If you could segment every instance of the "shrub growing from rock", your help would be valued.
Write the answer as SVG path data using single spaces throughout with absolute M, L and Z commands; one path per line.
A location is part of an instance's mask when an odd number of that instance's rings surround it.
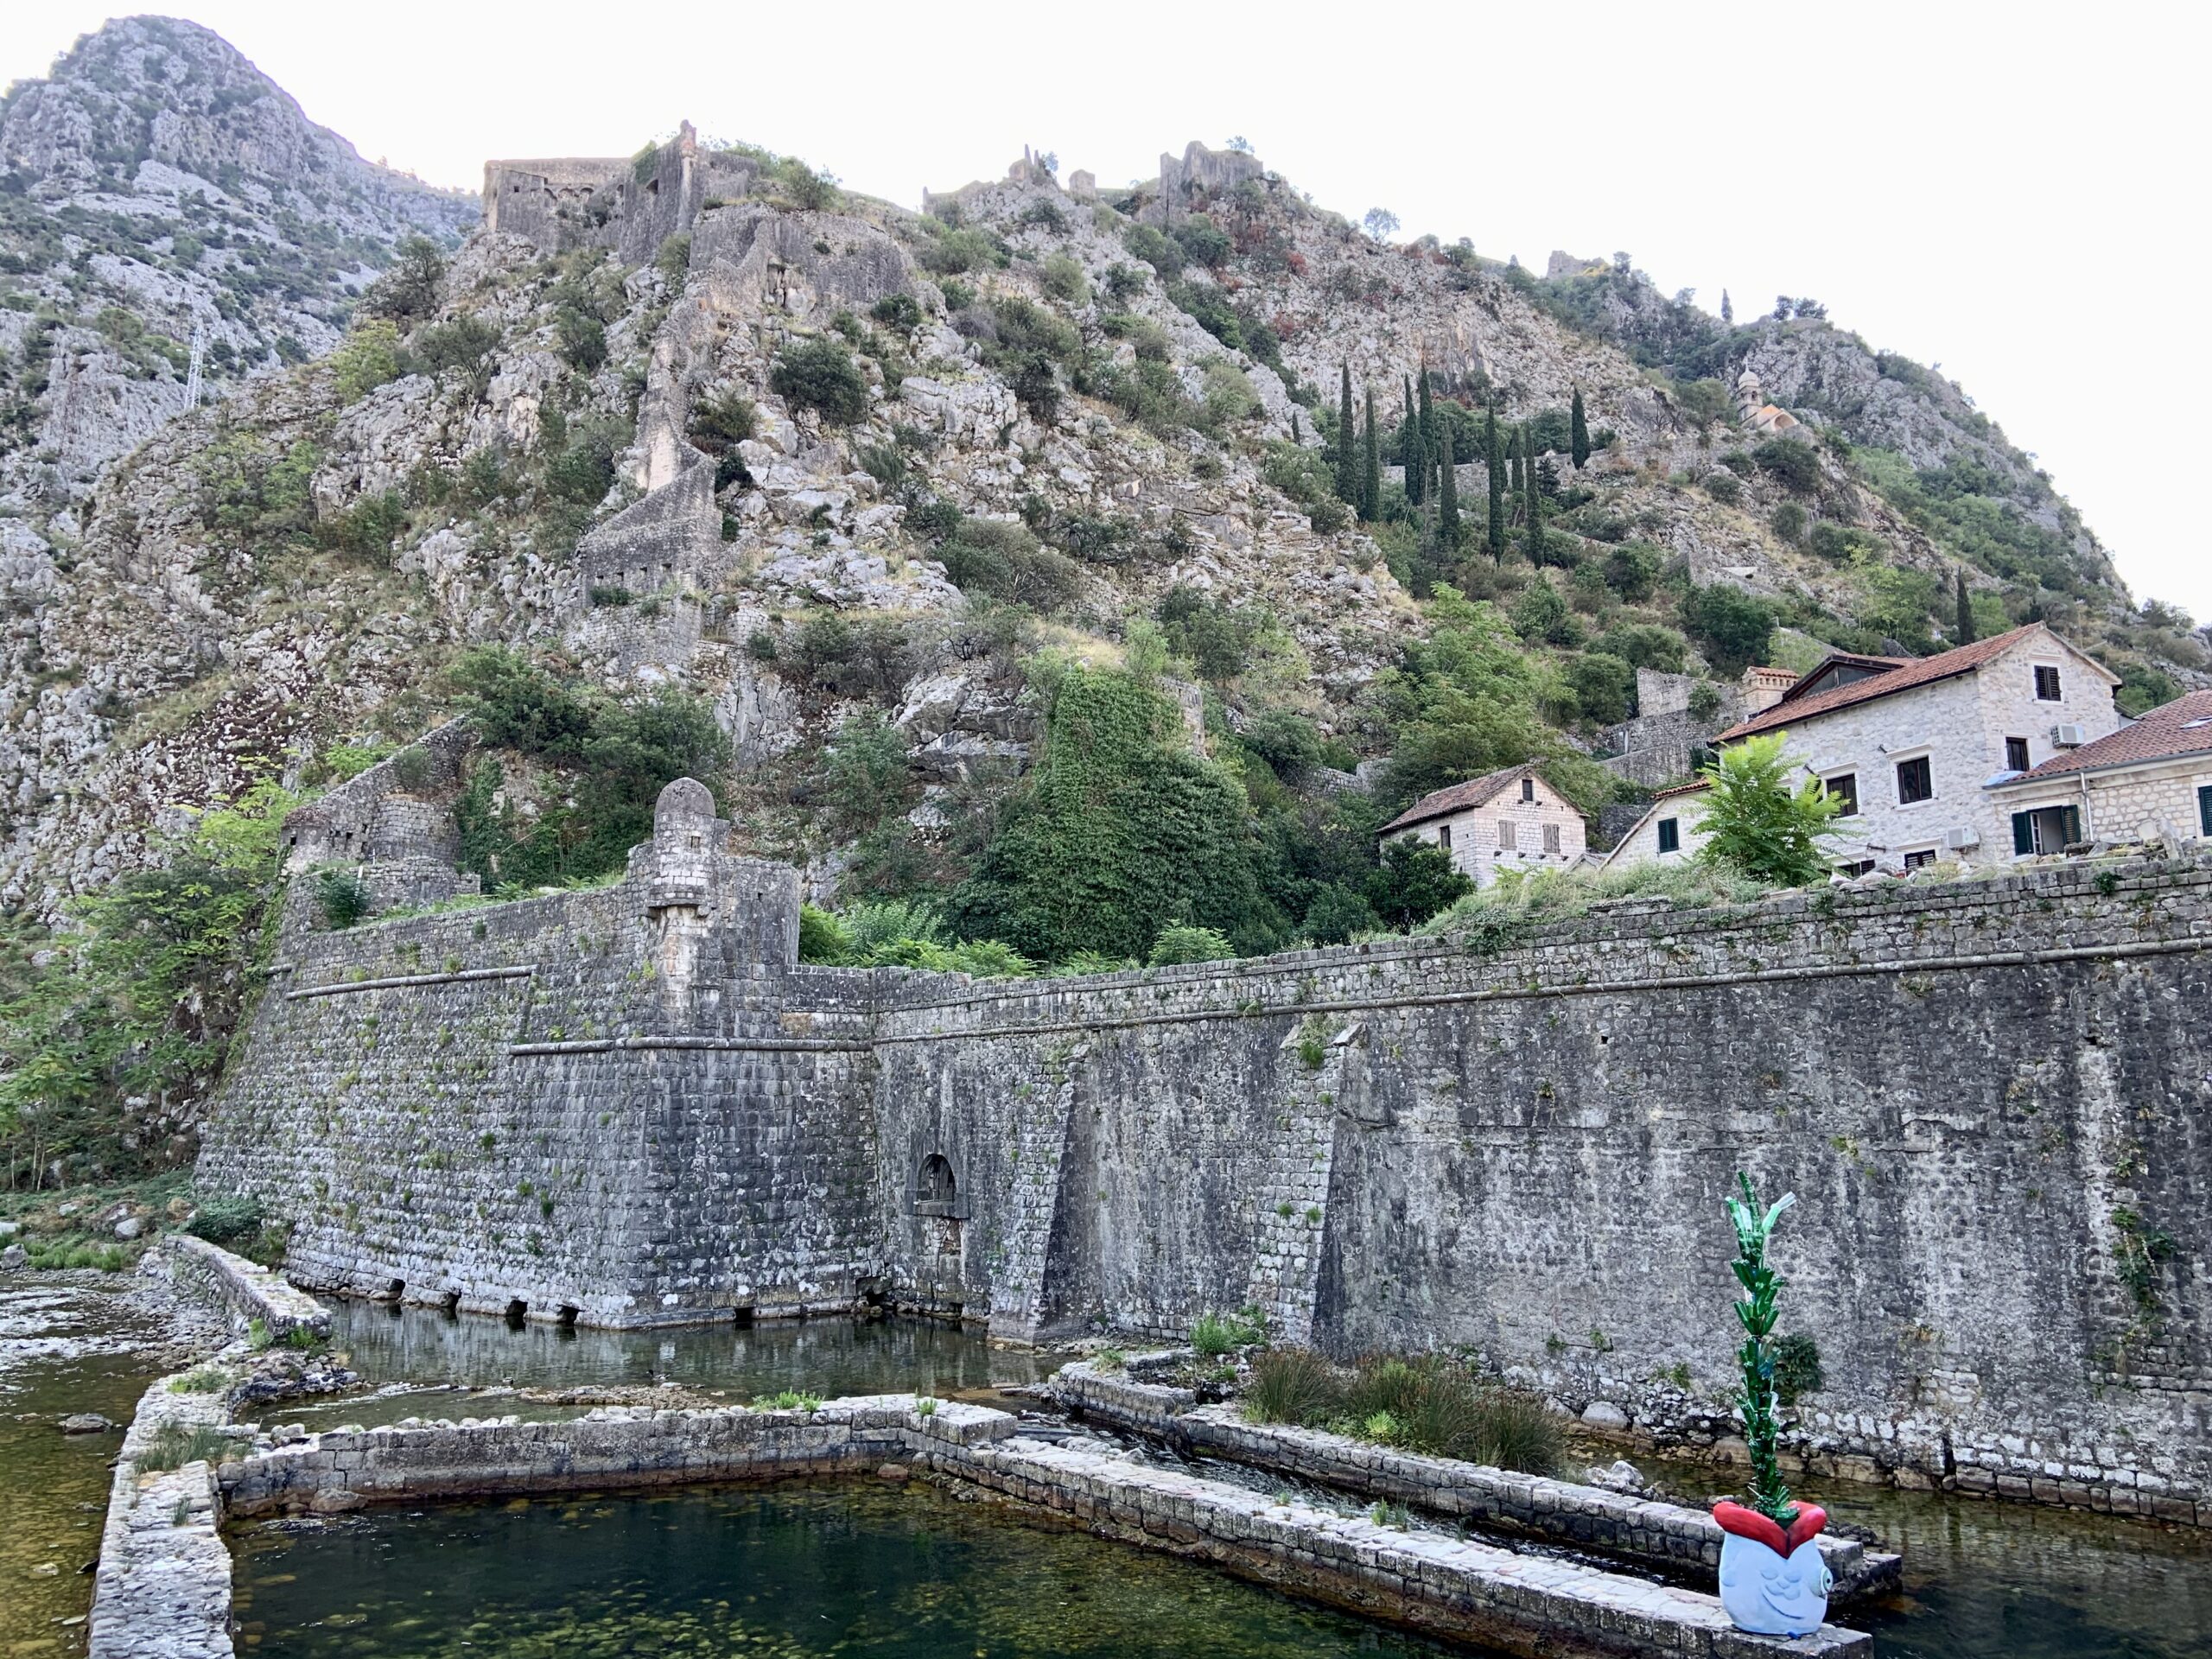
M 786 349 L 778 359 L 769 376 L 770 387 L 795 408 L 811 410 L 830 423 L 849 426 L 865 417 L 868 408 L 867 385 L 847 350 L 827 339 L 803 342 Z

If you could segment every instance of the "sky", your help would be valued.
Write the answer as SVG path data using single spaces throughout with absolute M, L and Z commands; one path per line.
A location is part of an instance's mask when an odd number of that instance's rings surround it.
M 658 6 L 641 14 L 601 5 L 204 1 L 178 13 L 218 31 L 365 156 L 474 190 L 486 157 L 628 153 L 688 118 L 702 134 L 798 155 L 862 192 L 918 207 L 922 193 L 1000 174 L 1027 143 L 1112 185 L 1156 174 L 1160 151 L 1245 137 L 1267 164 L 1326 208 L 1395 212 L 1407 238 L 1429 232 L 1541 269 L 1553 248 L 1605 257 L 1624 250 L 1662 286 L 1756 315 L 1782 294 L 1815 297 L 1871 344 L 1941 367 L 2049 472 L 2106 543 L 2131 589 L 2212 620 L 2212 550 L 2186 456 L 2162 457 L 2212 385 L 2212 338 L 2196 296 L 2208 249 L 2207 14 L 2181 4 L 1918 3 L 1451 6 L 1014 5 Z M 0 80 L 37 75 L 111 8 L 50 0 L 0 12 Z

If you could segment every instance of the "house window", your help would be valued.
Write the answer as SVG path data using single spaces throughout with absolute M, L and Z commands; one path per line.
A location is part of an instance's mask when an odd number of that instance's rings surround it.
M 1835 867 L 1835 873 L 1847 880 L 1854 880 L 1872 873 L 1876 868 L 1875 860 L 1863 859 L 1841 862 Z
M 1897 767 L 1897 797 L 1900 805 L 1910 804 L 1933 798 L 1931 766 L 1929 757 L 1923 756 L 1898 763 Z
M 2201 833 L 2212 836 L 2212 785 L 2199 787 L 2198 795 Z
M 2056 855 L 2063 851 L 2066 846 L 2082 841 L 2080 807 L 2069 804 L 2019 812 L 2012 814 L 2013 852 L 2018 856 Z
M 2007 737 L 2005 741 L 2005 768 L 2016 772 L 2025 772 L 2031 768 L 2028 739 L 2018 737 Z
M 1443 850 L 1450 851 L 1452 842 L 1452 828 L 1448 823 L 1439 827 L 1437 845 Z
M 1907 871 L 1932 865 L 1936 861 L 1936 853 L 1932 848 L 1906 853 L 1904 857 L 1904 867 Z
M 1535 789 L 1533 779 L 1525 777 L 1521 781 L 1521 800 L 1524 803 L 1533 803 L 1535 799 Z
M 1501 850 L 1516 850 L 1516 823 L 1511 819 L 1501 819 L 1498 825 L 1497 845 Z
M 1855 773 L 1844 773 L 1823 779 L 1823 786 L 1829 796 L 1842 802 L 1838 817 L 1857 816 L 1859 810 Z
M 2056 702 L 2062 699 L 2060 670 L 2055 665 L 2037 665 L 2034 670 L 2036 699 L 2041 701 Z
M 1670 817 L 1658 821 L 1657 827 L 1657 849 L 1662 855 L 1680 851 L 1680 827 L 1678 819 Z M 2212 791 L 2207 791 L 2207 795 L 2212 795 Z
M 1559 855 L 1561 850 L 1560 827 L 1555 823 L 1547 823 L 1542 826 L 1542 841 L 1543 851 L 1548 855 Z

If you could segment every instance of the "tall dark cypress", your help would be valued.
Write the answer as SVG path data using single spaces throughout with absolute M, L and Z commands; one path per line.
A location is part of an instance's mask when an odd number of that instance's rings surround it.
M 1516 427 L 1510 442 L 1510 489 L 1517 502 L 1525 492 L 1525 479 L 1524 428 Z
M 1485 455 L 1488 500 L 1487 540 L 1495 562 L 1501 562 L 1507 543 L 1504 503 L 1506 463 L 1503 440 L 1494 410 L 1487 415 L 1485 431 Z
M 1380 443 L 1373 391 L 1370 385 L 1365 391 L 1366 428 L 1364 436 L 1363 469 L 1361 484 L 1360 517 L 1370 523 L 1379 519 L 1381 505 L 1381 470 Z
M 1440 434 L 1441 444 L 1438 499 L 1438 531 L 1440 544 L 1448 552 L 1456 555 L 1462 543 L 1456 482 L 1456 459 L 1452 430 L 1447 424 Z
M 1544 532 L 1542 527 L 1542 511 L 1532 433 L 1525 423 L 1521 432 L 1523 459 L 1525 527 L 1525 549 L 1532 564 L 1540 567 L 1543 564 Z
M 1336 493 L 1347 505 L 1357 506 L 1361 499 L 1360 478 L 1353 398 L 1347 363 L 1341 369 L 1339 420 L 1338 429 Z
M 1408 377 L 1403 381 L 1403 414 L 1400 433 L 1399 458 L 1403 469 L 1405 492 L 1408 503 L 1418 507 L 1424 500 L 1427 473 L 1422 428 L 1416 417 L 1412 381 Z
M 1429 480 L 1435 471 L 1441 452 L 1425 360 L 1421 366 L 1419 385 L 1419 425 L 1423 458 L 1424 494 Z
M 1963 571 L 1955 572 L 1955 600 L 1956 612 L 1954 645 L 1961 645 L 1974 642 L 1976 636 L 1969 596 Z
M 1571 409 L 1571 458 L 1576 469 L 1580 471 L 1591 454 L 1591 445 L 1583 398 L 1578 385 L 1573 389 Z

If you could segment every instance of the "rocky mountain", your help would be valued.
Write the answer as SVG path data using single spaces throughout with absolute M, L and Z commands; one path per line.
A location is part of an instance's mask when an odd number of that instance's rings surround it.
M 1977 632 L 2045 615 L 2107 657 L 2145 704 L 2206 666 L 2185 619 L 2135 607 L 2085 526 L 1955 387 L 1806 315 L 1725 326 L 1618 264 L 1559 261 L 1544 278 L 1434 241 L 1391 246 L 1311 203 L 1251 155 L 1192 147 L 1123 190 L 1031 162 L 912 211 L 850 195 L 789 157 L 699 145 L 689 132 L 633 158 L 493 165 L 483 230 L 327 359 L 256 378 L 157 432 L 98 483 L 51 555 L 16 553 L 9 569 L 15 642 L 0 699 L 0 899 L 47 916 L 158 853 L 161 832 L 265 776 L 308 785 L 348 753 L 407 741 L 465 701 L 447 672 L 471 645 L 499 641 L 609 696 L 676 688 L 704 700 L 736 757 L 726 794 L 748 845 L 804 864 L 817 896 L 949 887 L 970 875 L 1040 741 L 1057 664 L 1157 663 L 1180 685 L 1196 741 L 1285 810 L 1385 771 L 1398 794 L 1533 753 L 1554 754 L 1592 810 L 1635 787 L 1600 764 L 1635 713 L 1638 668 L 1707 678 L 1720 707 L 1746 659 L 1808 663 L 1824 649 L 1933 651 L 1957 633 L 1961 579 Z M 219 51 L 200 30 L 144 21 L 113 27 L 8 105 L 8 156 L 39 180 L 10 201 L 190 202 L 233 214 L 328 226 L 324 291 L 281 276 L 227 319 L 233 353 L 280 352 L 273 305 L 296 305 L 301 346 L 329 345 L 378 226 L 453 222 L 454 210 L 285 124 L 289 100 L 156 93 Z M 1493 550 L 1485 449 L 1490 422 L 1533 444 L 1543 526 L 1529 534 L 1518 465 Z M 1462 534 L 1397 464 L 1424 393 L 1432 447 L 1451 433 Z M 512 829 L 572 808 L 562 785 L 511 766 L 490 809 Z M 1363 521 L 1337 499 L 1338 455 L 1363 449 L 1371 395 L 1382 486 Z M 200 272 L 238 273 L 244 252 L 182 226 Z M 86 271 L 129 269 L 176 279 L 175 238 Z M 67 285 L 43 270 L 16 285 L 58 309 Z M 244 171 L 281 156 L 297 175 L 283 192 Z M 1287 889 L 1271 927 L 1294 938 L 1306 902 Z M 1351 433 L 1337 413 L 1344 378 L 1360 390 Z M 1592 446 L 1569 455 L 1578 401 Z
M 3 554 L 15 565 L 38 556 L 21 520 L 55 515 L 62 536 L 73 533 L 70 510 L 108 461 L 136 447 L 184 408 L 194 340 L 201 341 L 204 392 L 217 398 L 250 376 L 317 358 L 338 342 L 354 301 L 406 235 L 426 234 L 448 244 L 478 219 L 475 201 L 363 161 L 343 138 L 308 121 L 295 101 L 214 33 L 181 19 L 136 17 L 110 22 L 62 56 L 48 79 L 17 82 L 0 102 L 0 508 L 17 514 Z

